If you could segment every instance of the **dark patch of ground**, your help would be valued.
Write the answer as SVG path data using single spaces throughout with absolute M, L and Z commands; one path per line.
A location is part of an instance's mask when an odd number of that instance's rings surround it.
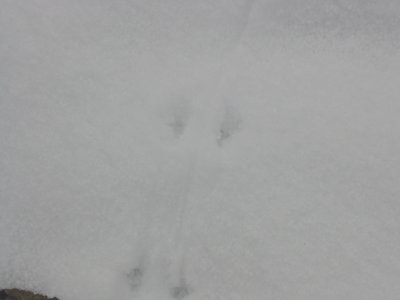
M 58 298 L 50 298 L 46 296 L 38 294 L 33 293 L 28 291 L 17 289 L 2 289 L 4 290 L 0 290 L 0 300 L 58 300 Z

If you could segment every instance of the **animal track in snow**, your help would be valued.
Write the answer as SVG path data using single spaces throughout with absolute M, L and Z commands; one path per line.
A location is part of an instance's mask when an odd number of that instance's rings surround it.
M 134 267 L 127 275 L 127 277 L 129 281 L 131 288 L 134 290 L 138 289 L 142 284 L 142 280 L 144 273 L 142 268 L 140 267 Z
M 170 114 L 169 121 L 167 124 L 171 129 L 173 133 L 175 138 L 178 138 L 183 135 L 184 132 L 186 128 L 187 123 L 189 116 L 189 110 L 188 103 L 185 101 L 181 100 L 174 103 L 170 109 Z
M 218 146 L 222 146 L 226 140 L 230 139 L 233 134 L 237 132 L 240 128 L 241 120 L 239 112 L 233 107 L 228 105 L 225 109 L 225 111 L 220 124 L 219 134 L 217 140 Z
M 171 296 L 176 299 L 182 299 L 189 295 L 191 292 L 191 291 L 190 287 L 185 284 L 184 285 L 178 286 L 171 289 Z

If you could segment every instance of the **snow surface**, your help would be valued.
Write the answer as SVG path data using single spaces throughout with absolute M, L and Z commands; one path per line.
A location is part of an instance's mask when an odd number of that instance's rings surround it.
M 395 0 L 101 0 L 0 0 L 0 288 L 15 287 L 30 289 L 67 300 L 154 299 L 221 299 L 225 300 L 302 299 L 400 299 L 400 2 Z

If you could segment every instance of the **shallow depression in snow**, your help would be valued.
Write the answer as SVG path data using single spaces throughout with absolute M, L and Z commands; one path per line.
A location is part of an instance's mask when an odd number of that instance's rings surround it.
M 251 0 L 225 1 L 132 0 L 100 1 L 4 1 L 0 13 L 0 281 L 0 289 L 18 287 L 58 297 L 62 300 L 112 299 L 395 299 L 400 293 L 399 183 L 400 173 L 400 76 L 399 43 L 400 5 L 394 0 L 377 1 Z

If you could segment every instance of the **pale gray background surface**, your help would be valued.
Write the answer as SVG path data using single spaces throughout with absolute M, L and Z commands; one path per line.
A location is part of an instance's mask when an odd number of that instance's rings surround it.
M 147 0 L 80 1 L 76 0 L 0 0 L 0 288 L 21 287 L 56 296 L 63 300 L 160 299 L 284 300 L 337 299 L 398 299 L 400 294 L 400 6 L 400 1 L 234 0 Z

